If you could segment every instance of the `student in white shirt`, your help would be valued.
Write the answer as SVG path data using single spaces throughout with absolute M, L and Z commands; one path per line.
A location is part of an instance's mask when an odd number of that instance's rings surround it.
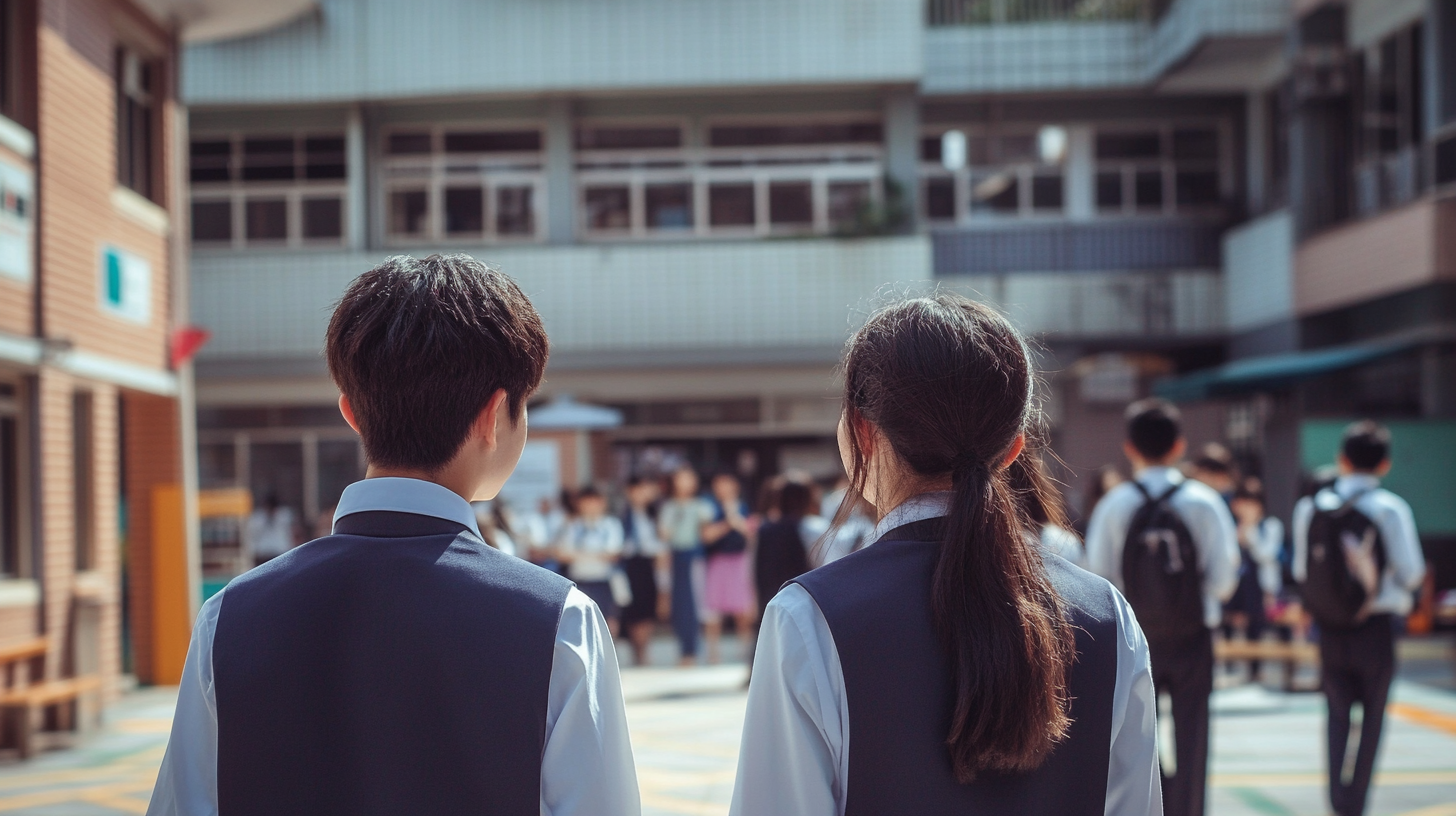
M 594 601 L 601 610 L 611 631 L 616 634 L 620 610 L 612 592 L 611 582 L 623 549 L 624 538 L 622 524 L 618 519 L 607 514 L 606 499 L 596 487 L 588 486 L 577 493 L 575 500 L 577 517 L 565 525 L 560 532 L 555 550 L 555 558 L 566 566 L 566 577 L 575 582 L 578 589 Z
M 1123 448 L 1134 469 L 1134 480 L 1114 487 L 1098 504 L 1089 522 L 1086 540 L 1087 568 L 1109 580 L 1126 594 L 1147 635 L 1155 687 L 1171 696 L 1176 765 L 1163 771 L 1163 802 L 1169 816 L 1202 816 L 1205 807 L 1209 736 L 1209 700 L 1213 687 L 1214 660 L 1211 631 L 1221 623 L 1222 606 L 1237 585 L 1239 554 L 1234 523 L 1224 498 L 1202 482 L 1184 479 L 1176 466 L 1186 450 L 1178 409 L 1167 401 L 1152 399 L 1135 403 L 1127 409 L 1127 440 Z M 1142 583 L 1148 575 L 1179 584 L 1166 593 L 1163 585 Z M 1127 564 L 1146 568 L 1131 576 L 1124 575 Z M 1156 527 L 1138 527 L 1143 519 L 1159 521 Z
M 1107 582 L 1057 559 L 1047 559 L 1024 537 L 1027 521 L 1008 483 L 1006 469 L 1020 454 L 1033 418 L 1031 357 L 1019 335 L 998 312 L 957 295 L 943 294 L 885 307 L 851 338 L 846 351 L 844 412 L 839 425 L 840 452 L 855 487 L 880 514 L 876 543 L 800 577 L 777 594 L 765 611 L 750 690 L 732 811 L 735 816 L 992 813 L 1144 816 L 1162 813 L 1156 775 L 1155 706 L 1145 642 L 1127 605 Z
M 1362 421 L 1346 428 L 1337 462 L 1340 474 L 1332 486 L 1297 503 L 1293 519 L 1294 546 L 1292 572 L 1302 587 L 1305 603 L 1320 624 L 1321 682 L 1329 712 L 1327 735 L 1330 802 L 1336 816 L 1359 816 L 1365 809 L 1383 727 L 1386 704 L 1395 669 L 1394 632 L 1412 608 L 1413 594 L 1424 578 L 1425 564 L 1411 509 L 1406 501 L 1380 486 L 1380 480 L 1391 470 L 1390 431 L 1375 422 Z M 1320 590 L 1311 585 L 1311 551 L 1316 548 L 1342 568 L 1361 552 L 1332 552 L 1337 544 L 1312 540 L 1314 522 L 1330 523 L 1332 515 L 1352 515 L 1357 526 L 1365 526 L 1383 553 L 1384 569 L 1367 552 L 1368 584 L 1362 593 L 1364 601 L 1350 625 L 1324 618 L 1314 594 Z M 1352 706 L 1357 702 L 1362 705 L 1361 729 L 1351 777 L 1345 781 Z M 1356 550 L 1342 541 L 1337 549 Z

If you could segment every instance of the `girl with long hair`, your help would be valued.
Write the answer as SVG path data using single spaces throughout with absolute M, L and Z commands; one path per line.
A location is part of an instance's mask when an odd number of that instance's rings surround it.
M 879 518 L 874 544 L 794 580 L 766 608 L 751 686 L 732 814 L 764 814 L 1071 814 L 1162 814 L 1155 742 L 1155 704 L 1145 641 L 1126 603 L 1107 582 L 1041 550 L 1006 470 L 1020 455 L 1034 421 L 1033 368 L 1025 342 L 999 313 L 963 297 L 944 293 L 882 308 L 849 340 L 844 363 L 845 397 L 839 432 L 841 453 L 852 484 L 840 517 L 863 496 Z

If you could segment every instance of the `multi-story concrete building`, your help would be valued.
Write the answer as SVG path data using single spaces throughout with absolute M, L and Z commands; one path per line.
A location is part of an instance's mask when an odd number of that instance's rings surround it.
M 192 110 L 193 314 L 216 335 L 197 368 L 203 482 L 272 491 L 310 516 L 327 508 L 358 471 L 358 448 L 332 408 L 336 395 L 319 354 L 329 306 L 351 278 L 390 254 L 465 251 L 495 263 L 520 280 L 542 311 L 556 347 L 544 392 L 617 407 L 625 419 L 590 460 L 597 475 L 615 475 L 678 456 L 759 476 L 788 465 L 833 470 L 834 364 L 851 325 L 883 294 L 941 285 L 976 293 L 1002 307 L 1044 346 L 1055 441 L 1074 478 L 1119 458 L 1121 406 L 1159 378 L 1205 372 L 1170 385 L 1186 392 L 1231 357 L 1292 352 L 1341 339 L 1340 319 L 1300 320 L 1434 282 L 1440 273 L 1436 159 L 1411 158 L 1433 144 L 1452 54 L 1448 0 L 1307 7 L 1284 0 L 783 0 L 725 5 L 704 0 L 324 2 L 311 14 L 266 35 L 188 49 L 183 93 Z M 1346 169 L 1320 140 L 1350 130 L 1320 78 L 1348 75 L 1349 36 L 1379 53 L 1394 24 L 1421 20 L 1421 36 L 1402 34 L 1388 75 L 1419 83 L 1420 130 L 1399 110 L 1390 136 Z M 1264 447 L 1247 429 L 1269 425 L 1276 448 L 1282 438 L 1266 404 L 1218 399 L 1189 403 L 1196 441 L 1234 433 L 1251 459 Z M 1372 269 L 1363 233 L 1385 217 L 1332 224 L 1398 200 L 1416 203 L 1391 213 L 1401 282 Z M 1357 19 L 1328 43 L 1330 15 Z
M 74 676 L 98 679 L 102 698 L 115 696 L 124 667 L 147 681 L 175 681 L 185 655 L 192 605 L 187 552 L 187 467 L 192 411 L 188 369 L 173 343 L 187 320 L 185 202 L 185 125 L 176 102 L 178 38 L 188 27 L 177 17 L 181 7 L 205 31 L 223 35 L 262 25 L 277 8 L 229 13 L 222 2 L 172 3 L 161 0 L 5 0 L 0 3 L 0 648 L 9 663 L 38 649 L 45 682 Z M 123 618 L 129 618 L 130 650 L 123 648 Z

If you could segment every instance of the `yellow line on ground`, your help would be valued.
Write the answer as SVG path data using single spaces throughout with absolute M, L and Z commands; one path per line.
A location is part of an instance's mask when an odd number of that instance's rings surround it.
M 1309 773 L 1267 774 L 1253 773 L 1231 774 L 1215 774 L 1210 777 L 1209 785 L 1213 787 L 1323 787 L 1328 779 L 1323 772 Z M 1407 786 L 1456 784 L 1456 771 L 1389 771 L 1376 774 L 1375 786 Z
M 1451 715 L 1404 703 L 1392 703 L 1389 708 L 1390 713 L 1399 718 L 1424 726 L 1439 730 L 1452 735 L 1456 735 L 1456 715 Z

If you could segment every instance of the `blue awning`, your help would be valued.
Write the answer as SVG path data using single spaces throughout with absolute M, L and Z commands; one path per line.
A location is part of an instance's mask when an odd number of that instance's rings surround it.
M 1164 379 L 1154 384 L 1154 392 L 1164 398 L 1176 401 L 1192 401 L 1259 391 L 1284 389 L 1304 380 L 1352 368 L 1405 352 L 1430 342 L 1428 338 L 1405 337 L 1394 339 L 1305 351 L 1248 358 L 1179 377 Z

